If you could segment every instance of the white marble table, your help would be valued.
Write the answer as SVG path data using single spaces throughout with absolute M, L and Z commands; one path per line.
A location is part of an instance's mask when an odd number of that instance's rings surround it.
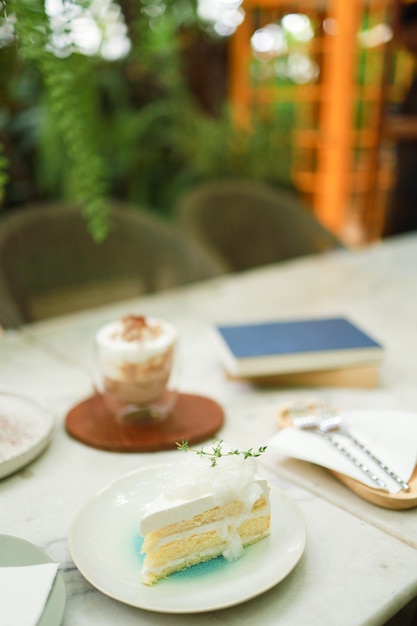
M 134 469 L 172 458 L 176 451 L 141 454 L 112 453 L 93 449 L 70 438 L 63 427 L 67 410 L 92 393 L 93 334 L 100 325 L 120 315 L 132 312 L 165 317 L 177 325 L 181 338 L 181 390 L 211 396 L 224 406 L 226 421 L 219 436 L 241 447 L 263 445 L 276 431 L 276 413 L 279 405 L 311 395 L 309 388 L 260 390 L 225 378 L 210 336 L 213 322 L 232 322 L 262 319 L 343 314 L 357 320 L 383 342 L 387 351 L 377 389 L 324 388 L 313 392 L 346 408 L 392 408 L 417 411 L 417 237 L 406 236 L 356 252 L 338 252 L 218 279 L 209 282 L 32 325 L 5 333 L 0 341 L 0 384 L 21 387 L 47 401 L 54 410 L 56 425 L 51 445 L 39 459 L 19 472 L 0 481 L 0 532 L 16 535 L 40 545 L 59 564 L 66 584 L 67 598 L 64 626 L 156 625 L 211 624 L 250 625 L 254 624 L 296 626 L 308 621 L 311 626 L 335 626 L 381 625 L 417 595 L 417 509 L 400 512 L 385 510 L 365 502 L 344 487 L 322 469 L 293 460 L 285 460 L 266 472 L 271 480 L 300 506 L 307 523 L 307 545 L 301 561 L 285 580 L 266 593 L 246 603 L 217 612 L 194 615 L 166 615 L 129 607 L 104 595 L 89 584 L 73 565 L 67 543 L 68 529 L 79 508 L 110 481 Z

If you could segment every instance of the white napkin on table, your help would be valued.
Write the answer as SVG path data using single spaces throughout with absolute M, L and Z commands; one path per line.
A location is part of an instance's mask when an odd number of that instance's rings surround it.
M 45 564 L 22 566 L 0 567 L 0 624 L 10 626 L 36 626 L 42 614 L 57 573 L 58 563 L 45 563 Z
M 362 410 L 343 413 L 343 423 L 351 432 L 407 482 L 410 478 L 417 464 L 417 414 L 399 411 Z M 272 465 L 283 455 L 311 462 L 346 475 L 374 488 L 379 488 L 377 484 L 347 459 L 322 437 L 310 432 L 289 427 L 281 429 L 268 443 L 267 449 L 262 458 L 268 465 Z M 346 438 L 333 433 L 343 446 L 379 476 L 386 483 L 390 493 L 397 493 L 402 488 L 388 476 L 376 465 L 356 446 Z

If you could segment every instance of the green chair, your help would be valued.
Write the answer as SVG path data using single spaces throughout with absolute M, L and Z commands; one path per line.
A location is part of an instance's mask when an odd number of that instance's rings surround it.
M 198 185 L 179 199 L 176 209 L 178 223 L 184 231 L 196 238 L 207 249 L 218 254 L 231 271 L 245 270 L 254 267 L 307 255 L 343 248 L 342 242 L 334 235 L 323 227 L 296 195 L 290 192 L 270 187 L 265 184 L 241 180 L 221 180 Z
M 112 227 L 107 239 L 101 243 L 94 243 L 79 209 L 69 205 L 31 205 L 21 209 L 7 211 L 0 219 L 0 324 L 7 329 L 21 324 L 148 293 L 164 290 L 179 285 L 219 276 L 224 270 L 220 263 L 194 241 L 147 211 L 130 208 L 120 204 L 114 206 L 111 213 Z

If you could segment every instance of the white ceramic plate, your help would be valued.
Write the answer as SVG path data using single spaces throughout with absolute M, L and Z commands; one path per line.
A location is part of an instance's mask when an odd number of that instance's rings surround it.
M 161 479 L 168 465 L 159 465 L 136 470 L 113 482 L 89 501 L 79 513 L 71 525 L 69 536 L 69 547 L 74 561 L 79 570 L 90 583 L 108 596 L 133 606 L 163 613 L 196 613 L 215 610 L 235 605 L 250 599 L 268 590 L 287 576 L 299 561 L 305 546 L 305 520 L 298 506 L 271 485 L 271 533 L 269 537 L 245 549 L 244 555 L 238 561 L 228 562 L 222 557 L 170 576 L 151 587 L 141 584 L 139 579 L 142 560 L 140 553 L 141 540 L 138 530 L 142 507 L 161 491 Z
M 50 558 L 42 549 L 26 540 L 13 536 L 0 534 L 0 567 L 34 565 L 51 562 Z M 58 571 L 43 612 L 38 622 L 37 626 L 58 626 L 61 624 L 65 610 L 66 598 L 65 584 L 59 572 Z
M 49 410 L 38 400 L 26 394 L 21 393 L 20 390 L 0 386 L 0 479 L 20 469 L 32 461 L 42 453 L 49 443 L 53 428 L 53 419 Z

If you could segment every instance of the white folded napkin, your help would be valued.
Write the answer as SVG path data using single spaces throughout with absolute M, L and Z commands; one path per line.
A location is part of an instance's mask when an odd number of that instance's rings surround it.
M 36 626 L 42 614 L 57 573 L 58 563 L 45 563 L 45 564 L 22 566 L 0 567 L 0 624 L 10 626 Z
M 364 410 L 343 413 L 343 423 L 351 432 L 407 482 L 411 476 L 417 463 L 417 415 L 413 413 L 383 410 Z M 346 475 L 374 488 L 379 486 L 347 459 L 322 437 L 314 433 L 289 427 L 281 429 L 268 443 L 268 447 L 262 459 L 269 465 L 273 465 L 282 455 L 292 457 L 311 462 Z M 350 441 L 334 432 L 340 443 L 381 478 L 387 485 L 389 492 L 396 493 L 402 488 L 386 474 Z

